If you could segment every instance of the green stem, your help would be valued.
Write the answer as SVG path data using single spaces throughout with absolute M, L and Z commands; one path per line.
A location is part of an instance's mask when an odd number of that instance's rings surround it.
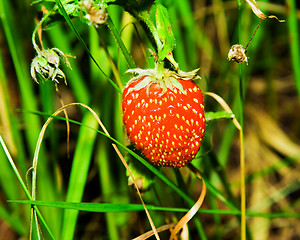
M 58 9 L 58 5 L 56 5 L 51 9 L 53 10 L 48 11 L 48 13 L 42 17 L 42 18 L 38 23 L 35 28 L 32 35 L 32 43 L 34 48 L 40 56 L 41 51 L 37 44 L 36 43 L 35 39 L 36 37 L 36 33 L 38 29 L 43 23 L 54 11 Z M 71 2 L 73 0 L 68 0 L 70 1 L 65 1 L 65 3 Z
M 47 18 L 51 15 L 53 11 L 57 9 L 57 6 L 56 6 L 45 15 L 43 17 L 36 26 L 33 32 L 32 37 L 32 43 L 34 48 L 37 52 L 40 56 L 41 55 L 41 51 L 37 44 L 36 43 L 35 39 L 36 37 L 36 33 L 38 29 Z
M 298 92 L 299 98 L 300 100 L 300 67 L 299 69 L 300 63 L 300 57 L 299 36 L 299 30 L 298 25 L 296 0 L 288 0 L 286 1 L 289 7 L 288 23 L 290 39 L 290 47 L 291 57 L 294 75 L 296 85 Z
M 164 62 L 162 61 L 157 61 L 155 64 L 155 66 L 157 74 L 157 79 L 161 80 L 163 78 L 164 72 Z
M 241 126 L 242 130 L 243 129 L 243 125 L 244 105 L 244 94 L 243 83 L 242 74 L 243 74 L 242 70 L 242 66 L 243 65 L 239 64 L 239 88 L 240 106 L 240 118 L 239 122 Z M 242 12 L 241 5 L 241 0 L 237 0 L 238 4 L 238 41 L 240 45 L 242 41 L 242 31 L 241 16 Z
M 244 92 L 243 79 L 242 75 L 243 73 L 242 66 L 240 63 L 239 68 L 239 90 L 240 106 L 240 118 L 239 122 L 241 126 L 242 130 L 243 129 L 244 121 Z
M 136 14 L 136 17 L 140 20 L 144 22 L 150 31 L 155 41 L 156 45 L 157 48 L 160 49 L 162 48 L 162 44 L 158 34 L 158 32 L 156 28 L 154 23 L 151 20 L 148 11 L 143 11 L 138 14 Z
M 244 136 L 243 132 L 244 126 L 244 97 L 243 76 L 242 66 L 240 63 L 239 68 L 239 87 L 240 109 L 240 120 L 239 122 L 241 127 L 240 132 L 240 170 L 241 192 L 241 240 L 246 240 L 246 199 L 245 178 L 245 165 L 244 144 Z M 241 21 L 242 17 L 241 0 L 237 0 L 238 6 L 238 39 L 240 45 L 241 43 L 242 39 L 242 26 Z
M 107 25 L 109 28 L 114 37 L 117 42 L 117 43 L 123 54 L 128 64 L 129 68 L 136 68 L 136 66 L 124 43 L 121 38 L 120 34 L 115 27 L 115 26 L 111 18 L 108 15 L 107 20 Z

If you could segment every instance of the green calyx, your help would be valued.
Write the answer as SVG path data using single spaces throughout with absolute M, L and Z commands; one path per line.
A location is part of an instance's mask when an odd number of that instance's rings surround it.
M 31 75 L 35 82 L 39 83 L 37 76 L 38 75 L 40 75 L 43 79 L 47 80 L 51 79 L 53 81 L 57 83 L 59 83 L 59 79 L 64 79 L 65 83 L 66 84 L 67 84 L 66 79 L 64 72 L 60 69 L 61 61 L 63 61 L 71 70 L 71 66 L 67 58 L 67 57 L 60 49 L 56 48 L 41 50 L 38 48 L 37 50 L 38 54 L 32 61 L 31 66 L 31 70 L 30 68 Z
M 184 72 L 180 70 L 176 72 L 168 69 L 158 69 L 157 63 L 155 69 L 139 69 L 141 68 L 131 69 L 127 70 L 126 73 L 132 73 L 137 75 L 129 80 L 126 87 L 132 83 L 138 80 L 143 79 L 139 83 L 129 90 L 127 94 L 133 91 L 138 91 L 143 88 L 147 87 L 147 94 L 149 94 L 149 88 L 154 84 L 160 84 L 163 90 L 161 94 L 163 94 L 169 89 L 173 91 L 174 87 L 176 88 L 184 94 L 187 94 L 182 85 L 178 80 L 187 80 L 185 81 L 199 79 L 201 78 L 196 74 L 199 69 L 194 70 L 189 72 Z

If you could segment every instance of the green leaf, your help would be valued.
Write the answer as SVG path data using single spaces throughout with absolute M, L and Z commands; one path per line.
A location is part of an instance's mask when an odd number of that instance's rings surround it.
M 52 201 L 41 201 L 19 200 L 8 200 L 9 203 L 17 203 L 34 205 L 38 206 L 42 206 L 59 208 L 82 211 L 103 213 L 112 212 L 118 213 L 119 212 L 123 212 L 144 211 L 144 208 L 142 204 L 122 204 L 100 203 L 74 202 Z M 300 218 L 300 213 L 283 212 L 261 213 L 262 212 L 247 211 L 247 216 L 253 216 L 267 218 Z M 240 215 L 240 211 L 238 210 L 209 209 L 200 209 L 197 211 L 201 213 L 212 214 Z M 159 207 L 152 205 L 147 205 L 147 210 L 160 211 L 185 212 L 186 212 L 190 209 L 182 208 L 177 208 Z
M 51 201 L 41 201 L 19 200 L 10 200 L 7 202 L 16 203 L 20 203 L 40 206 L 53 207 L 73 210 L 93 212 L 99 212 L 103 213 L 112 212 L 125 212 L 140 211 L 144 211 L 144 208 L 142 204 L 121 204 L 101 203 L 97 203 L 77 202 L 73 202 Z M 171 211 L 182 212 L 186 212 L 190 209 L 180 208 L 176 208 L 158 207 L 151 205 L 147 205 L 148 210 Z
M 159 46 L 158 53 L 158 57 L 160 61 L 161 61 L 165 59 L 169 53 L 171 53 L 175 45 L 175 39 L 174 35 L 172 31 L 171 24 L 170 24 L 168 12 L 166 7 L 165 7 L 161 4 L 156 4 L 156 13 L 155 17 L 156 21 L 156 25 L 159 38 L 162 44 L 160 48 Z
M 76 4 L 65 4 L 63 5 L 66 11 L 66 12 L 68 15 L 79 16 L 79 13 L 78 8 Z
M 209 121 L 218 119 L 227 118 L 231 118 L 231 119 L 235 117 L 236 116 L 232 113 L 231 113 L 224 111 L 220 111 L 216 112 L 206 112 L 205 115 L 206 121 Z
M 67 193 L 66 201 L 75 201 L 73 202 L 81 201 L 86 183 L 90 165 L 92 160 L 92 155 L 97 134 L 97 132 L 91 129 L 81 128 L 79 134 L 73 160 L 70 176 Z M 78 212 L 74 211 L 70 211 L 66 210 L 64 214 L 62 226 L 62 239 L 73 239 L 75 231 L 76 223 L 78 215 Z M 83 123 L 90 126 L 97 128 L 98 126 L 97 120 L 95 119 L 93 115 L 88 112 L 83 116 Z
M 44 2 L 55 2 L 55 0 L 35 0 L 31 2 L 31 5 L 38 4 Z

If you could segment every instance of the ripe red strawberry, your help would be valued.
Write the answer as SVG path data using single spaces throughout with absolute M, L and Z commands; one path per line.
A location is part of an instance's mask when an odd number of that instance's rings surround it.
M 162 166 L 182 167 L 194 159 L 199 149 L 206 127 L 205 123 L 203 97 L 201 90 L 194 82 L 196 71 L 187 73 L 181 72 L 177 73 L 165 70 L 164 76 L 160 79 L 156 79 L 156 70 L 146 70 L 137 69 L 128 71 L 138 73 L 139 75 L 130 80 L 124 90 L 122 106 L 123 108 L 123 121 L 126 127 L 128 137 L 138 150 L 139 148 L 151 163 Z

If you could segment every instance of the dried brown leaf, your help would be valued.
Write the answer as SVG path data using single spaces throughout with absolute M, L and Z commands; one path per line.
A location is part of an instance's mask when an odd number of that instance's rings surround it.
M 186 223 L 187 224 L 198 211 L 202 205 L 203 202 L 206 194 L 206 185 L 200 174 L 197 170 L 198 169 L 194 168 L 190 163 L 189 165 L 188 164 L 189 168 L 193 173 L 195 173 L 197 178 L 201 180 L 203 185 L 202 190 L 198 199 L 194 205 L 192 207 L 180 220 L 176 225 L 172 231 L 171 233 L 170 240 L 174 240 L 177 239 L 176 236 L 178 232 L 182 229 L 184 229 L 185 232 Z
M 246 0 L 246 1 L 250 6 L 254 14 L 260 18 L 261 19 L 274 18 L 278 20 L 280 22 L 285 22 L 285 20 L 279 20 L 276 16 L 272 15 L 268 16 L 263 13 L 260 9 L 258 5 L 255 0 Z

